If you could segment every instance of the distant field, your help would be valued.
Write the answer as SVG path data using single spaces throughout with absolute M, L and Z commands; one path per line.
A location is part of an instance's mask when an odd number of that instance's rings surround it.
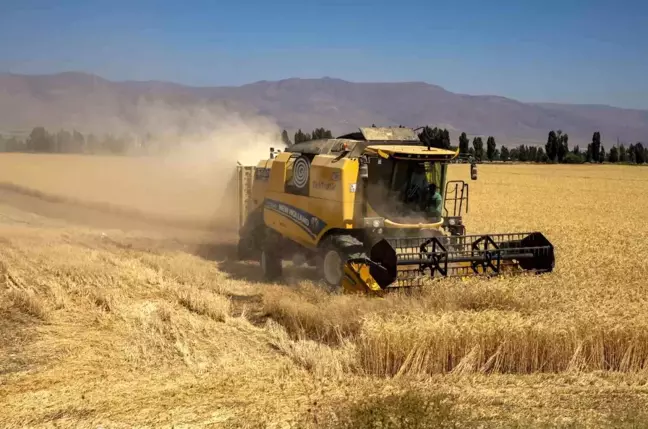
M 469 233 L 541 230 L 556 246 L 556 271 L 548 275 L 435 282 L 419 294 L 378 299 L 327 295 L 313 283 L 311 270 L 290 267 L 282 284 L 262 284 L 258 264 L 232 261 L 232 244 L 216 242 L 217 231 L 195 244 L 165 231 L 150 235 L 139 230 L 103 230 L 81 225 L 72 205 L 56 219 L 36 195 L 12 196 L 12 190 L 0 191 L 0 384 L 0 427 L 197 427 L 376 427 L 366 423 L 382 415 L 420 417 L 418 427 L 477 427 L 645 427 L 648 422 L 648 234 L 648 169 L 622 166 L 479 165 L 479 180 L 470 182 L 470 210 L 466 219 Z M 0 155 L 0 181 L 52 194 L 179 216 L 200 216 L 220 209 L 207 174 L 191 176 L 178 167 L 173 174 L 152 160 L 64 156 Z M 469 164 L 451 166 L 452 177 L 469 179 Z

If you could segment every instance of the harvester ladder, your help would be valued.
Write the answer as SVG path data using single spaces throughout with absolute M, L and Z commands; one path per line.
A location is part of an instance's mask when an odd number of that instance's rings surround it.
M 444 194 L 444 216 L 450 216 L 455 217 L 462 216 L 463 212 L 468 213 L 468 202 L 469 198 L 468 191 L 469 185 L 462 180 L 452 180 L 447 182 Z M 448 210 L 448 206 L 452 206 L 452 212 Z

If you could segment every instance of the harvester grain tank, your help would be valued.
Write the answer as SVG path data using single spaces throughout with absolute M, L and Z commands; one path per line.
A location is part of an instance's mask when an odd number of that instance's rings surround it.
M 259 260 L 266 280 L 274 280 L 282 276 L 283 260 L 301 260 L 317 268 L 321 278 L 330 288 L 348 291 L 379 292 L 395 288 L 419 286 L 436 277 L 483 275 L 496 275 L 506 272 L 551 272 L 554 267 L 554 247 L 541 232 L 467 235 L 461 218 L 468 210 L 468 184 L 461 180 L 447 180 L 448 164 L 460 155 L 457 151 L 424 146 L 414 131 L 408 128 L 386 128 L 370 127 L 336 138 L 310 141 L 288 146 L 284 152 L 272 150 L 269 158 L 258 162 L 255 166 L 238 165 L 239 258 Z M 477 180 L 476 164 L 471 163 L 471 180 Z

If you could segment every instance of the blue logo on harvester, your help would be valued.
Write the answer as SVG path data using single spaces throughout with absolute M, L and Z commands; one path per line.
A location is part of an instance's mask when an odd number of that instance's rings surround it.
M 267 199 L 265 201 L 265 208 L 276 212 L 290 219 L 296 223 L 310 235 L 314 237 L 318 235 L 324 228 L 326 224 L 323 220 L 309 213 L 278 201 Z

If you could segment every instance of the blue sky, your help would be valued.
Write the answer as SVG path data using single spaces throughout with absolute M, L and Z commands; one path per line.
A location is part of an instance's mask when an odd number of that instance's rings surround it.
M 238 85 L 261 80 L 274 80 L 292 77 L 334 77 L 355 81 L 426 81 L 460 93 L 501 95 L 525 101 L 547 101 L 603 104 L 648 109 L 648 1 L 553 0 L 537 1 L 421 1 L 417 0 L 383 1 L 242 1 L 77 1 L 0 0 L 0 72 L 38 74 L 72 70 L 95 73 L 112 80 L 167 80 L 193 85 Z

